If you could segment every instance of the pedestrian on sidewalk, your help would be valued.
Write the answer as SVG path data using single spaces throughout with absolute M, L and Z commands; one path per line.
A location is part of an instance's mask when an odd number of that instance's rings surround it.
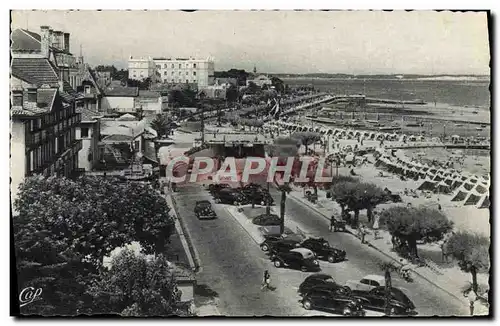
M 330 224 L 329 231 L 332 232 L 334 230 L 335 226 L 335 224 L 336 220 L 334 215 L 332 215 L 330 220 Z
M 268 290 L 270 289 L 270 275 L 268 271 L 269 270 L 265 270 L 263 278 L 262 287 L 261 285 L 261 290 L 265 289 Z
M 365 224 L 361 224 L 360 228 L 359 229 L 359 235 L 361 239 L 361 243 L 363 244 L 365 243 L 365 239 L 366 231 L 364 225 Z
M 475 301 L 477 301 L 478 297 L 475 291 L 471 288 L 468 293 L 467 296 L 468 302 L 469 300 L 470 315 L 473 316 L 474 314 L 474 309 Z

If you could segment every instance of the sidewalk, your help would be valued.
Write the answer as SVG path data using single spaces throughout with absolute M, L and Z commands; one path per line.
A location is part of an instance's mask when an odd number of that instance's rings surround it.
M 416 274 L 430 283 L 446 292 L 465 304 L 468 305 L 468 300 L 462 296 L 461 288 L 471 280 L 470 274 L 460 271 L 456 264 L 449 268 L 442 268 L 432 261 L 426 258 L 427 266 L 421 267 L 413 265 L 412 270 Z M 290 199 L 295 200 L 312 209 L 320 215 L 329 220 L 333 214 L 340 216 L 340 208 L 338 204 L 330 199 L 326 199 L 326 193 L 322 190 L 318 190 L 318 204 L 313 204 L 303 197 L 303 189 L 292 185 L 293 190 L 289 195 Z M 398 264 L 400 258 L 396 253 L 392 251 L 391 235 L 387 231 L 379 230 L 379 236 L 375 240 L 372 233 L 368 234 L 365 239 L 367 244 Z M 484 274 L 478 274 L 478 284 L 489 284 L 488 275 Z M 489 310 L 476 304 L 476 314 L 487 314 Z M 347 232 L 357 236 L 357 230 L 347 226 Z M 360 214 L 360 220 L 367 217 Z

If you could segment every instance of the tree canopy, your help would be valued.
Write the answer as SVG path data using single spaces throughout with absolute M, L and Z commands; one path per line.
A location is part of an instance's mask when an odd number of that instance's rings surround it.
M 126 316 L 166 316 L 175 314 L 179 298 L 172 269 L 168 261 L 161 254 L 157 257 L 150 259 L 129 249 L 124 249 L 112 259 L 110 269 L 102 268 L 97 279 L 89 288 L 88 292 L 93 296 L 94 313 L 105 313 L 118 314 Z
M 158 114 L 150 124 L 151 128 L 156 131 L 159 138 L 161 138 L 164 136 L 168 136 L 173 126 L 173 122 L 167 116 L 162 114 Z
M 458 233 L 452 234 L 445 244 L 445 252 L 450 255 L 458 261 L 458 264 L 462 271 L 471 273 L 473 281 L 473 289 L 477 292 L 477 280 L 476 276 L 477 272 L 487 272 L 490 267 L 490 257 L 489 253 L 490 243 L 489 239 L 485 236 L 473 233 L 459 231 Z
M 383 211 L 380 220 L 380 224 L 385 224 L 391 235 L 401 240 L 403 245 L 409 250 L 409 253 L 415 257 L 418 257 L 416 242 L 418 240 L 422 240 L 425 242 L 434 242 L 442 239 L 444 235 L 452 230 L 453 222 L 448 220 L 442 211 L 433 208 L 423 207 L 412 207 L 396 206 Z
M 168 214 L 169 208 L 164 198 L 149 185 L 130 183 L 121 183 L 116 179 L 85 176 L 75 181 L 64 178 L 35 176 L 26 179 L 20 187 L 18 199 L 14 202 L 14 206 L 19 215 L 13 219 L 17 263 L 19 270 L 19 286 L 41 286 L 44 291 L 44 306 L 32 305 L 32 309 L 40 309 L 49 313 L 75 314 L 77 309 L 88 304 L 85 294 L 85 288 L 89 281 L 102 266 L 103 258 L 116 248 L 135 241 L 139 242 L 146 253 L 161 253 L 165 251 L 169 237 L 174 231 L 173 219 Z

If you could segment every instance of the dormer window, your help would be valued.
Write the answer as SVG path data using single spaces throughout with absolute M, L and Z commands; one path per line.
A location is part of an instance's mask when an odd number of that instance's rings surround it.
M 88 85 L 86 85 L 84 89 L 85 93 L 86 94 L 90 94 L 91 90 L 91 87 Z

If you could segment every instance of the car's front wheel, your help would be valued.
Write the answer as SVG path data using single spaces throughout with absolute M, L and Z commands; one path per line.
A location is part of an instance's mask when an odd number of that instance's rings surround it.
M 267 244 L 263 244 L 260 246 L 262 251 L 266 251 L 265 252 L 269 250 L 269 248 Z
M 351 309 L 348 307 L 344 307 L 343 311 L 343 315 L 346 316 L 350 316 L 352 313 Z
M 328 259 L 328 262 L 333 263 L 336 261 L 334 256 L 333 255 L 329 255 L 327 259 Z
M 274 266 L 278 268 L 282 266 L 282 264 L 280 260 L 275 260 L 274 262 Z
M 312 308 L 312 302 L 310 300 L 306 299 L 304 299 L 302 303 L 304 308 L 304 309 L 309 310 L 313 309 Z

